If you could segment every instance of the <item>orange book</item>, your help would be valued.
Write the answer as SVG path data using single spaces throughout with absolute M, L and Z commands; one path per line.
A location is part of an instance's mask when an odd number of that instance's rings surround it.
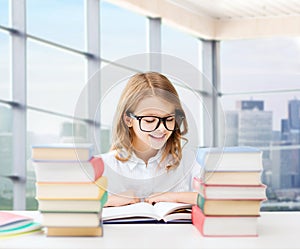
M 203 236 L 208 237 L 258 237 L 257 226 L 257 221 L 260 216 L 208 216 L 204 215 L 202 211 L 197 205 L 192 207 L 192 222 L 194 226 L 198 229 Z

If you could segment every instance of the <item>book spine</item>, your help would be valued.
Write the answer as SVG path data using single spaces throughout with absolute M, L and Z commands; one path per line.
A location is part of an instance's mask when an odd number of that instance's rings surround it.
M 101 199 L 100 200 L 101 207 L 103 208 L 108 199 L 108 193 L 109 192 L 105 191 Z
M 193 180 L 192 184 L 193 190 L 197 191 L 198 192 L 200 188 L 201 182 L 200 183 L 200 178 L 196 177 L 194 177 Z
M 201 211 L 201 210 L 198 206 L 194 205 L 192 208 L 192 223 L 200 232 L 203 236 L 205 236 L 203 232 L 203 228 L 205 217 Z
M 197 199 L 197 205 L 204 213 L 205 200 L 206 199 L 202 197 L 201 194 L 198 194 Z
M 102 175 L 104 171 L 104 163 L 102 159 L 103 158 L 92 157 L 90 161 L 90 162 L 92 165 L 94 169 L 95 177 L 95 181 L 102 176 Z

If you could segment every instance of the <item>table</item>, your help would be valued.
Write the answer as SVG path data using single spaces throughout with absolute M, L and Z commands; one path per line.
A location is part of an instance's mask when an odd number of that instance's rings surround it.
M 255 238 L 216 238 L 202 237 L 196 228 L 191 224 L 104 224 L 104 237 L 47 237 L 42 233 L 30 234 L 2 240 L 0 240 L 0 248 L 7 249 L 77 249 L 122 248 L 128 248 L 132 249 L 137 248 L 178 248 L 182 249 L 189 248 L 228 248 L 232 249 L 237 248 L 259 248 L 263 249 L 276 248 L 280 249 L 289 248 L 300 248 L 300 212 L 261 212 L 261 216 L 258 223 L 259 237 Z M 39 213 L 35 211 L 24 211 L 19 213 L 34 217 L 38 220 L 40 219 Z

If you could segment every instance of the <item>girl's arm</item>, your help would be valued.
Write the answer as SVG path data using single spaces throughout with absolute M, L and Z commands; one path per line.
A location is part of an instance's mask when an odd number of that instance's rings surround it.
M 108 196 L 108 199 L 104 206 L 104 207 L 121 206 L 127 205 L 135 203 L 140 202 L 140 199 L 136 197 L 132 191 L 127 191 L 121 193 L 115 194 Z
M 196 205 L 197 203 L 197 197 L 198 193 L 196 192 L 166 192 L 164 193 L 155 193 L 151 195 L 147 198 L 146 197 L 145 202 L 151 203 L 164 202 L 175 202 L 186 203 Z

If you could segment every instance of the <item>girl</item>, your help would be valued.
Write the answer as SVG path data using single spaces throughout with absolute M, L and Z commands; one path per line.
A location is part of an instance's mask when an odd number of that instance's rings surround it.
M 135 74 L 129 81 L 124 90 L 120 98 L 115 116 L 113 131 L 112 146 L 112 150 L 108 153 L 101 155 L 105 165 L 104 175 L 108 176 L 108 187 L 109 197 L 105 206 L 119 206 L 144 201 L 151 203 L 163 201 L 189 203 L 196 205 L 197 193 L 193 192 L 189 192 L 191 188 L 191 181 L 195 167 L 193 167 L 193 155 L 188 156 L 183 154 L 181 143 L 184 135 L 187 133 L 187 123 L 185 113 L 182 107 L 177 93 L 174 87 L 166 77 L 156 72 Z

